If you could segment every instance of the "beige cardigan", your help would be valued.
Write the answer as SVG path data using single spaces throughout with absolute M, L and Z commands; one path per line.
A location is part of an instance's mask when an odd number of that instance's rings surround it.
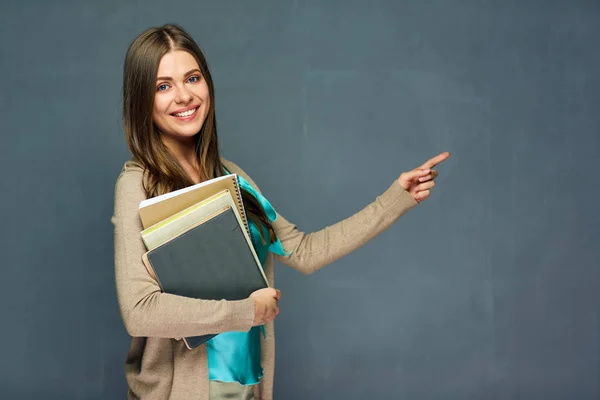
M 193 299 L 162 293 L 159 287 L 146 271 L 141 258 L 145 250 L 140 234 L 142 227 L 138 212 L 138 204 L 146 198 L 142 185 L 143 169 L 137 164 L 129 160 L 124 166 L 115 186 L 115 207 L 112 222 L 114 226 L 115 268 L 118 302 L 126 330 L 132 338 L 125 365 L 126 378 L 129 386 L 128 399 L 140 398 L 144 400 L 188 399 L 209 400 L 209 386 L 206 349 L 204 345 L 192 350 L 187 349 L 182 341 L 174 338 L 229 331 L 247 331 L 253 326 L 254 306 L 252 299 L 237 301 L 220 301 Z M 273 259 L 308 274 L 348 254 L 391 226 L 402 214 L 418 204 L 395 180 L 388 189 L 373 202 L 349 218 L 311 234 L 303 233 L 279 214 L 274 223 L 274 229 L 286 251 L 293 251 L 288 258 L 269 253 L 264 268 L 269 283 L 274 287 Z M 255 389 L 255 399 L 272 400 L 275 355 L 273 322 L 266 324 L 267 340 L 261 343 L 261 362 L 265 374 Z M 243 176 L 255 188 L 259 190 L 255 184 L 237 165 L 223 159 L 224 166 L 231 172 Z

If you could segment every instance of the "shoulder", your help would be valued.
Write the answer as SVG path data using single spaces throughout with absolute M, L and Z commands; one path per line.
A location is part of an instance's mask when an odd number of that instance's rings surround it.
M 137 176 L 138 177 L 143 176 L 144 172 L 144 168 L 137 162 L 133 160 L 127 160 L 123 165 L 121 169 L 117 178 L 117 181 L 125 177 Z
M 129 160 L 124 163 L 124 164 L 121 170 L 121 175 L 128 174 L 142 174 L 143 176 L 144 170 L 144 169 L 141 164 L 133 160 Z
M 241 176 L 249 182 L 251 186 L 253 186 L 260 194 L 260 190 L 259 188 L 256 184 L 251 178 L 243 169 L 233 162 L 222 157 L 221 158 L 221 162 L 226 169 L 231 173 L 233 173 Z
M 123 166 L 117 178 L 115 185 L 115 194 L 117 198 L 132 197 L 137 200 L 146 198 L 143 186 L 144 174 L 144 168 L 138 163 L 132 160 L 128 160 Z
M 243 170 L 236 164 L 234 162 L 223 157 L 220 158 L 222 164 L 230 173 L 234 173 L 238 174 L 243 173 Z

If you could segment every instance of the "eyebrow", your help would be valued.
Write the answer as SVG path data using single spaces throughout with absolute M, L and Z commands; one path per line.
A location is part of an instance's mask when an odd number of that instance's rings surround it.
M 186 76 L 186 77 L 191 74 L 195 72 L 201 73 L 201 71 L 200 70 L 196 68 L 197 69 L 193 69 L 185 73 L 184 76 Z M 165 80 L 170 81 L 174 80 L 172 78 L 167 76 L 162 76 L 164 77 L 157 77 L 156 80 Z

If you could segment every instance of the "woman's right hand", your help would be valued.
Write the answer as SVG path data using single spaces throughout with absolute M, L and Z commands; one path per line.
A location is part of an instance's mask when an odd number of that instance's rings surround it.
M 431 189 L 435 186 L 434 179 L 438 176 L 438 172 L 432 168 L 445 160 L 450 156 L 450 152 L 444 152 L 429 160 L 419 167 L 407 172 L 402 173 L 399 178 L 398 181 L 402 187 L 412 195 L 414 200 L 420 203 L 428 197 L 429 197 Z
M 255 311 L 253 326 L 258 326 L 274 320 L 279 313 L 279 309 L 278 302 L 281 296 L 281 292 L 279 290 L 272 288 L 263 288 L 265 289 L 260 289 L 252 293 L 249 297 L 254 301 Z

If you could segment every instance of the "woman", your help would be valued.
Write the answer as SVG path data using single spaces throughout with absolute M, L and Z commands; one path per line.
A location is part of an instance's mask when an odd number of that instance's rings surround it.
M 116 182 L 114 217 L 116 286 L 120 310 L 127 332 L 133 337 L 125 364 L 130 399 L 272 399 L 274 364 L 273 322 L 278 312 L 279 291 L 273 288 L 273 259 L 308 274 L 348 254 L 389 227 L 403 214 L 429 196 L 437 173 L 432 167 L 448 157 L 444 152 L 418 168 L 404 173 L 377 199 L 355 215 L 318 232 L 306 234 L 277 214 L 250 177 L 234 163 L 220 157 L 216 129 L 213 83 L 203 54 L 191 37 L 177 25 L 167 25 L 145 31 L 132 42 L 125 58 L 123 92 L 124 128 L 133 159 L 125 164 Z M 141 259 L 145 248 L 140 236 L 142 228 L 138 212 L 139 201 L 230 173 L 239 174 L 243 200 L 252 228 L 252 239 L 271 288 L 256 291 L 247 299 L 239 301 L 217 301 L 188 298 L 161 293 L 159 286 L 147 273 Z M 178 338 L 209 333 L 221 333 L 204 345 L 189 351 Z M 266 337 L 260 335 L 257 328 L 265 325 Z

